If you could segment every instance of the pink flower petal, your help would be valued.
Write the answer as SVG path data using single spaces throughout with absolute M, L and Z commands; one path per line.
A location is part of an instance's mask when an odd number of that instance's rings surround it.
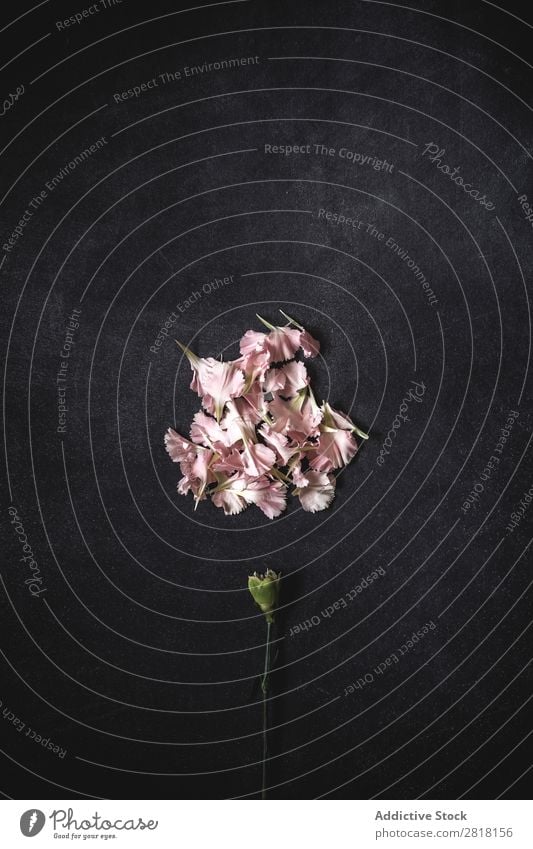
M 180 465 L 183 476 L 178 485 L 178 492 L 185 495 L 191 490 L 197 501 L 202 500 L 205 496 L 205 491 L 207 484 L 216 482 L 216 478 L 212 470 L 211 465 L 215 455 L 213 451 L 204 449 L 199 446 L 194 446 L 195 451 L 190 453 L 181 460 Z
M 242 475 L 244 471 L 244 457 L 242 452 L 234 448 L 233 448 L 228 453 L 214 461 L 212 467 L 214 472 L 221 473 L 225 473 L 230 475 L 236 472 Z
M 243 398 L 229 401 L 226 406 L 227 411 L 220 423 L 222 428 L 227 434 L 227 439 L 228 445 L 236 445 L 240 440 L 245 439 L 250 442 L 255 442 L 255 424 L 261 420 L 261 418 L 256 408 L 248 401 Z
M 318 434 L 318 427 L 322 418 L 322 413 L 311 396 L 302 393 L 290 401 L 286 401 L 279 397 L 275 397 L 267 406 L 270 413 L 274 420 L 271 428 L 279 433 L 283 433 L 298 443 Z
M 308 455 L 311 468 L 323 472 L 327 472 L 344 466 L 353 459 L 358 449 L 357 443 L 349 430 L 336 430 L 321 433 L 316 447 L 311 450 Z
M 286 507 L 286 489 L 281 482 L 277 481 L 273 482 L 264 477 L 257 480 L 249 482 L 242 494 L 247 501 L 256 505 L 268 518 L 272 519 L 280 515 Z
M 300 361 L 292 360 L 281 367 L 281 371 L 285 378 L 285 383 L 282 394 L 286 396 L 292 395 L 309 385 L 310 380 L 305 365 Z
M 197 446 L 177 433 L 176 431 L 169 427 L 164 437 L 165 447 L 173 462 L 181 462 L 188 457 L 191 453 L 196 454 Z
M 253 330 L 248 330 L 240 340 L 240 351 L 243 356 L 248 356 L 266 350 L 266 334 L 261 332 L 257 332 Z
M 276 432 L 268 424 L 263 424 L 259 429 L 260 434 L 268 445 L 275 451 L 277 459 L 284 467 L 297 450 L 297 446 L 290 445 L 287 436 L 281 433 Z
M 212 499 L 216 506 L 223 507 L 226 514 L 231 515 L 241 512 L 247 504 L 255 504 L 270 518 L 275 518 L 286 508 L 286 494 L 285 487 L 278 481 L 273 482 L 266 477 L 251 480 L 245 476 L 232 478 L 221 485 L 220 491 L 214 493 Z
M 294 355 L 300 346 L 300 338 L 301 332 L 296 329 L 288 327 L 276 327 L 267 335 L 266 342 L 266 348 L 270 354 L 272 361 L 277 362 L 291 359 Z
M 246 380 L 246 384 L 245 393 L 249 391 L 253 384 L 257 381 L 262 385 L 270 364 L 270 355 L 265 349 L 258 352 L 252 352 L 243 356 L 236 362 L 245 374 Z
M 291 474 L 292 480 L 296 487 L 301 488 L 306 488 L 309 484 L 309 479 L 302 471 L 300 463 L 297 463 L 292 469 Z
M 298 492 L 300 502 L 304 510 L 314 513 L 325 509 L 329 507 L 334 497 L 335 489 L 335 480 L 333 476 L 310 470 L 305 475 L 308 484 Z
M 177 488 L 178 493 L 182 495 L 187 495 L 190 490 L 191 492 L 192 484 L 191 479 L 186 475 L 180 479 L 178 483 Z
M 219 420 L 224 406 L 227 401 L 242 394 L 245 387 L 245 377 L 237 362 L 221 362 L 211 357 L 207 358 L 200 358 L 196 357 L 190 361 L 194 374 L 190 387 L 203 399 L 203 406 Z
M 263 392 L 260 384 L 256 381 L 246 394 L 241 397 L 234 399 L 233 403 L 236 409 L 242 417 L 244 421 L 256 424 L 260 421 L 266 410 Z
M 273 450 L 264 445 L 258 443 L 246 446 L 243 455 L 243 464 L 245 472 L 251 477 L 258 477 L 271 470 L 276 461 L 276 456 Z
M 192 476 L 204 486 L 208 483 L 213 482 L 216 480 L 214 475 L 210 467 L 214 456 L 213 450 L 199 450 L 192 463 L 191 470 Z
M 223 509 L 226 516 L 227 515 L 235 515 L 240 513 L 248 507 L 248 502 L 244 499 L 240 493 L 232 489 L 224 489 L 219 492 L 214 493 L 212 496 L 212 500 L 215 506 Z
M 353 430 L 355 426 L 349 416 L 332 408 L 326 401 L 323 405 L 326 423 L 330 426 L 335 427 L 340 429 Z
M 228 446 L 228 436 L 214 417 L 207 415 L 202 409 L 194 415 L 190 432 L 191 438 L 194 443 L 210 446 L 217 446 L 220 450 Z
M 310 335 L 307 331 L 303 330 L 300 337 L 300 345 L 303 351 L 305 357 L 316 357 L 320 350 L 320 343 Z
M 287 378 L 282 369 L 272 367 L 266 372 L 263 388 L 265 392 L 276 392 L 285 388 Z

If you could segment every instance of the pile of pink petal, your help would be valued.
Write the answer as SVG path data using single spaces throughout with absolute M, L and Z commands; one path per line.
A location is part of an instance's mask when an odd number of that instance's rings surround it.
M 258 316 L 269 332 L 247 331 L 240 342 L 240 358 L 225 363 L 211 357 L 201 359 L 179 343 L 190 363 L 194 375 L 190 387 L 202 400 L 202 409 L 195 414 L 190 429 L 190 441 L 169 428 L 165 436 L 166 449 L 172 460 L 180 464 L 182 476 L 177 488 L 181 495 L 194 494 L 195 506 L 208 497 L 228 515 L 238 514 L 250 505 L 256 505 L 269 518 L 275 518 L 284 511 L 290 486 L 305 511 L 316 512 L 327 508 L 333 500 L 336 480 L 332 472 L 348 464 L 359 449 L 354 434 L 364 439 L 369 438 L 344 414 L 336 411 L 326 402 L 318 405 L 313 394 L 305 364 L 294 357 L 301 352 L 305 358 L 316 357 L 321 346 L 307 331 L 283 312 L 288 325 L 275 327 Z

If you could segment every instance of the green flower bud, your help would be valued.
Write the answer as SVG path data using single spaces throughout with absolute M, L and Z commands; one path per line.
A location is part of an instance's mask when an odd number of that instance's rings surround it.
M 264 575 L 258 575 L 255 573 L 248 578 L 248 588 L 254 600 L 264 614 L 268 623 L 272 623 L 274 618 L 274 611 L 278 603 L 279 595 L 279 586 L 281 574 L 268 569 Z

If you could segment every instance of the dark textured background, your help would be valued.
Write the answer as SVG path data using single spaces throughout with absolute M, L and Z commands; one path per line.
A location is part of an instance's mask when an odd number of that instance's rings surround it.
M 126 1 L 60 33 L 54 22 L 84 8 L 81 3 L 46 2 L 11 24 L 30 4 L 4 10 L 2 99 L 23 83 L 26 93 L 0 120 L 2 135 L 2 244 L 45 181 L 102 135 L 108 143 L 51 191 L 1 266 L 5 405 L 2 597 L 2 793 L 15 798 L 253 797 L 261 787 L 260 688 L 264 625 L 245 588 L 248 572 L 272 567 L 284 573 L 272 702 L 269 780 L 271 798 L 457 798 L 523 797 L 530 759 L 528 596 L 532 508 L 512 534 L 505 529 L 531 480 L 530 340 L 531 232 L 516 197 L 532 191 L 529 57 L 531 28 L 518 4 L 426 2 L 257 2 L 217 4 L 179 15 L 171 3 Z M 320 338 L 323 357 L 310 365 L 316 394 L 351 414 L 372 437 L 341 476 L 332 509 L 315 516 L 293 504 L 273 523 L 255 508 L 229 519 L 207 502 L 198 506 L 174 493 L 179 472 L 163 451 L 162 436 L 169 423 L 185 433 L 198 401 L 188 388 L 191 373 L 171 340 L 174 335 L 204 355 L 231 354 L 258 311 L 273 321 L 280 306 Z M 258 55 L 260 63 L 169 83 L 118 105 L 112 95 L 160 74 L 225 58 Z M 432 307 L 407 265 L 370 234 L 318 220 L 322 207 L 371 223 L 407 250 L 430 281 L 439 303 Z M 331 157 L 265 155 L 267 143 L 342 146 L 395 164 L 391 174 Z M 58 435 L 55 381 L 68 317 L 74 307 L 82 311 L 69 364 L 67 433 Z M 430 141 L 447 150 L 444 159 L 495 202 L 494 212 L 480 207 L 420 154 Z M 38 599 L 29 597 L 20 546 L 9 520 L 9 505 L 17 508 L 47 589 Z M 460 508 L 492 454 L 511 409 L 519 413 L 499 464 L 475 507 L 464 515 Z M 307 632 L 290 636 L 291 627 L 320 613 L 379 566 L 386 572 L 349 605 Z M 344 688 L 370 672 L 418 629 L 432 620 L 437 626 L 397 664 L 349 696 Z M 149 350 L 169 313 L 208 281 L 231 275 L 234 283 L 203 295 L 184 312 L 157 355 Z M 412 379 L 425 384 L 422 404 L 413 403 L 383 467 L 376 463 L 379 451 Z M 68 752 L 62 759 L 16 730 L 11 714 Z

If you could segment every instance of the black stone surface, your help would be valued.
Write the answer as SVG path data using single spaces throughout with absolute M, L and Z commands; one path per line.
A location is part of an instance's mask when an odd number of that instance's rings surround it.
M 125 0 L 68 26 L 59 23 L 90 5 L 57 2 L 4 8 L 2 92 L 1 264 L 4 377 L 2 628 L 2 794 L 16 798 L 257 798 L 261 784 L 261 671 L 266 629 L 246 590 L 247 573 L 269 567 L 283 572 L 270 710 L 270 798 L 522 798 L 527 792 L 530 677 L 531 485 L 531 226 L 524 203 L 533 203 L 529 12 L 513 2 L 500 9 L 491 3 L 261 2 L 196 3 L 192 12 L 158 0 L 148 5 Z M 185 434 L 199 400 L 189 391 L 190 371 L 172 340 L 177 337 L 204 356 L 234 355 L 239 337 L 263 315 L 273 321 L 282 307 L 320 339 L 323 355 L 309 366 L 317 395 L 352 415 L 372 436 L 341 476 L 331 510 L 313 516 L 298 509 L 297 498 L 277 521 L 253 509 L 234 517 L 175 494 L 178 472 L 163 449 L 163 433 L 170 424 Z M 405 398 L 416 383 L 420 396 L 386 442 Z M 68 357 L 62 356 L 69 316 L 79 315 Z M 305 153 L 269 153 L 264 145 L 301 145 Z M 154 342 L 172 312 L 178 316 L 160 348 Z M 356 226 L 325 219 L 326 210 L 361 222 Z M 58 385 L 66 390 L 66 416 L 59 422 Z M 459 175 L 480 195 L 476 199 L 450 178 Z M 425 625 L 427 632 L 401 654 L 401 646 Z M 239 67 L 205 67 L 248 56 Z M 330 609 L 356 587 L 354 600 Z

